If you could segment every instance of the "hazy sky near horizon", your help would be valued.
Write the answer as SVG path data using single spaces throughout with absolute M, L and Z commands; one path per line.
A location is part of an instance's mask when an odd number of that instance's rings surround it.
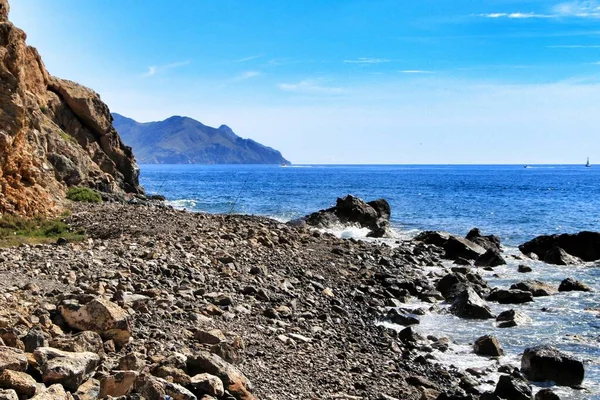
M 242 137 L 249 137 L 279 150 L 293 163 L 583 163 L 587 156 L 600 164 L 600 1 L 508 0 L 471 1 L 467 0 L 221 0 L 217 1 L 11 0 L 11 20 L 28 33 L 28 43 L 38 48 L 50 73 L 94 88 L 113 111 L 143 122 L 161 120 L 173 115 L 189 116 L 211 126 L 226 124 Z

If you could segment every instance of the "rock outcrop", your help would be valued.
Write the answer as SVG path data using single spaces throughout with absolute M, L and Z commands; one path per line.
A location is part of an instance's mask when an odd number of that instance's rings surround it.
M 59 210 L 68 186 L 80 185 L 115 194 L 134 193 L 144 193 L 138 182 L 139 171 L 130 148 L 124 145 L 112 124 L 112 117 L 107 106 L 101 100 L 98 94 L 76 83 L 51 76 L 45 68 L 41 58 L 36 49 L 26 45 L 26 34 L 8 20 L 9 5 L 7 0 L 0 0 L 0 213 L 14 213 L 26 216 L 55 213 Z
M 583 231 L 576 234 L 560 234 L 539 236 L 519 246 L 522 253 L 527 254 L 535 254 L 541 260 L 551 264 L 564 265 L 576 264 L 582 261 L 588 262 L 600 259 L 600 232 Z

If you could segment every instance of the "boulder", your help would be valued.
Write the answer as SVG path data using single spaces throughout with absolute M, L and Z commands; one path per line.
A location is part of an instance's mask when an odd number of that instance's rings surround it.
M 120 370 L 124 370 L 141 371 L 145 367 L 146 363 L 143 355 L 138 353 L 133 352 L 127 354 L 119 359 L 117 369 Z
M 526 380 L 516 376 L 508 375 L 501 375 L 494 392 L 495 395 L 503 399 L 518 400 L 531 400 L 532 396 L 532 392 L 531 385 Z
M 91 352 L 96 353 L 102 357 L 104 357 L 104 348 L 102 338 L 98 333 L 91 331 L 85 331 L 74 334 L 66 334 L 57 336 L 49 340 L 49 346 L 58 349 L 70 352 Z
M 0 400 L 19 400 L 19 398 L 16 392 L 12 389 L 0 389 Z
M 132 331 L 132 325 L 128 313 L 116 304 L 100 297 L 98 297 L 83 306 L 75 301 L 63 301 L 58 308 L 62 316 L 68 325 L 72 328 L 84 331 L 88 330 L 99 333 L 106 340 L 113 340 L 117 345 L 122 346 L 129 342 Z
M 420 322 L 417 316 L 413 314 L 407 313 L 403 313 L 399 311 L 395 308 L 391 308 L 387 313 L 386 320 L 387 320 L 395 324 L 406 326 L 413 325 L 421 323 Z
M 510 289 L 516 289 L 530 292 L 534 297 L 547 296 L 557 293 L 557 289 L 550 285 L 541 281 L 537 280 L 525 280 L 511 285 Z
M 529 266 L 523 264 L 519 264 L 518 267 L 517 271 L 520 273 L 527 273 L 532 272 L 532 268 Z
M 497 323 L 497 327 L 502 328 L 506 328 L 523 325 L 528 323 L 532 321 L 530 317 L 523 313 L 512 309 L 503 312 L 498 315 L 496 319 Z
M 579 281 L 572 278 L 567 278 L 561 282 L 558 289 L 559 292 L 576 291 L 586 291 L 584 292 L 592 291 L 592 288 Z
M 197 330 L 194 335 L 194 337 L 198 342 L 206 344 L 217 344 L 221 342 L 226 340 L 225 336 L 221 330 L 217 329 L 207 331 L 203 330 Z
M 466 239 L 454 235 L 450 235 L 443 247 L 445 251 L 444 258 L 454 260 L 461 258 L 469 260 L 475 260 L 487 252 L 484 248 Z
M 100 381 L 94 378 L 90 378 L 80 386 L 77 390 L 73 395 L 75 400 L 94 400 L 99 398 L 100 390 Z
M 491 301 L 495 301 L 501 304 L 520 304 L 533 301 L 533 296 L 531 292 L 522 290 L 514 289 L 493 289 L 490 293 L 486 298 L 486 300 Z
M 474 265 L 480 267 L 494 267 L 507 264 L 506 262 L 502 256 L 501 256 L 497 250 L 493 249 L 488 249 L 485 253 L 476 258 Z
M 548 388 L 544 388 L 537 392 L 534 398 L 534 400 L 560 400 L 560 397 L 556 394 L 550 389 Z
M 352 195 L 348 195 L 342 198 L 338 198 L 334 207 L 316 212 L 302 218 L 301 220 L 307 224 L 319 228 L 329 228 L 336 225 L 356 225 L 366 228 L 370 230 L 369 236 L 374 237 L 390 236 L 389 225 L 389 221 L 391 210 L 389 204 L 384 198 L 367 203 L 361 199 Z M 292 224 L 297 225 L 299 221 L 293 221 Z
M 22 339 L 25 347 L 25 351 L 29 353 L 33 352 L 37 347 L 47 347 L 47 342 L 46 337 L 43 331 L 38 328 L 34 328 L 29 330 L 29 331 Z
M 456 298 L 449 310 L 455 315 L 462 318 L 477 319 L 485 319 L 494 317 L 490 309 L 482 298 L 470 287 L 466 287 Z
M 555 348 L 547 345 L 543 345 L 525 349 L 521 359 L 521 371 L 527 376 L 529 380 L 537 382 L 552 381 L 561 386 L 579 387 L 583 381 L 585 372 L 583 362 L 571 356 L 561 352 Z
M 478 228 L 474 228 L 466 234 L 466 239 L 471 241 L 482 247 L 487 250 L 491 250 L 497 253 L 501 252 L 500 242 L 500 238 L 494 235 L 490 235 L 486 236 L 482 235 Z
M 428 244 L 437 246 L 443 248 L 446 243 L 451 235 L 450 233 L 439 231 L 423 231 L 418 234 L 415 238 L 416 241 L 422 242 Z
M 563 250 L 566 254 L 577 258 L 587 262 L 600 259 L 600 232 L 583 231 L 576 234 L 560 234 L 539 236 L 519 246 L 519 249 L 525 254 L 535 253 L 540 259 L 550 263 L 547 259 L 554 260 L 554 255 L 548 255 L 549 252 L 556 252 L 556 248 Z M 571 264 L 567 263 L 562 265 Z
M 108 396 L 114 397 L 125 396 L 131 392 L 138 376 L 138 371 L 114 371 L 107 375 L 100 377 L 100 398 L 104 398 Z
M 141 374 L 135 382 L 134 388 L 136 393 L 149 400 L 162 400 L 169 397 L 175 400 L 197 400 L 197 397 L 191 392 L 182 386 L 160 378 L 154 377 L 148 374 Z
M 234 366 L 226 362 L 220 356 L 204 351 L 203 351 L 187 357 L 188 371 L 195 374 L 206 373 L 216 376 L 222 380 L 226 390 L 230 392 L 237 400 L 255 400 L 256 398 L 249 392 L 252 388 L 249 380 Z
M 206 394 L 213 396 L 219 397 L 223 396 L 224 392 L 224 388 L 223 383 L 219 377 L 206 373 L 196 375 L 191 378 L 190 386 L 192 391 L 195 395 L 199 397 Z
M 48 347 L 42 347 L 36 349 L 33 354 L 42 374 L 43 383 L 50 384 L 59 383 L 67 389 L 71 391 L 76 391 L 78 387 L 90 377 L 100 363 L 100 358 L 97 354 L 89 352 L 76 353 L 64 351 Z
M 489 335 L 485 335 L 480 337 L 475 341 L 474 346 L 474 352 L 479 355 L 493 357 L 499 357 L 504 355 L 502 347 L 496 337 Z
M 25 371 L 27 367 L 28 363 L 26 354 L 21 350 L 10 347 L 4 346 L 0 346 L 0 371 L 7 370 L 21 371 Z
M 38 390 L 35 396 L 29 400 L 72 400 L 73 398 L 70 393 L 66 392 L 62 385 L 58 384 L 54 384 L 50 386 L 45 390 Z
M 34 395 L 37 389 L 36 382 L 31 376 L 24 372 L 8 370 L 5 370 L 0 373 L 0 388 L 5 389 L 12 389 L 20 396 L 26 397 L 30 397 Z
M 582 261 L 578 258 L 568 254 L 565 250 L 559 247 L 554 247 L 553 249 L 549 250 L 541 260 L 549 264 L 560 265 L 576 265 L 581 263 Z

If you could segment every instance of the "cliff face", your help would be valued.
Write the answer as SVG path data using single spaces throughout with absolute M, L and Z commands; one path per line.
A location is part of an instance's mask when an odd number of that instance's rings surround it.
M 94 91 L 72 82 L 53 77 L 46 70 L 36 49 L 26 45 L 26 34 L 8 21 L 9 4 L 7 0 L 0 0 L 0 213 L 13 213 L 29 216 L 40 214 L 52 214 L 59 210 L 67 188 L 75 185 L 86 186 L 105 192 L 117 194 L 132 193 L 144 193 L 138 182 L 139 171 L 130 148 L 124 145 L 112 124 L 112 117 L 108 108 Z

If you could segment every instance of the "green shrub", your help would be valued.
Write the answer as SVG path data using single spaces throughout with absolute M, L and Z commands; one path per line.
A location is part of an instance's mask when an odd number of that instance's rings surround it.
M 85 237 L 83 232 L 73 232 L 67 224 L 59 219 L 29 218 L 25 218 L 14 215 L 5 214 L 0 216 L 0 248 L 14 246 L 23 243 L 35 244 L 36 243 L 49 243 L 54 242 L 60 237 L 67 239 L 69 241 L 81 241 Z
M 83 187 L 73 187 L 68 190 L 67 195 L 67 199 L 78 202 L 84 202 L 99 203 L 103 201 L 99 193 L 89 188 Z

